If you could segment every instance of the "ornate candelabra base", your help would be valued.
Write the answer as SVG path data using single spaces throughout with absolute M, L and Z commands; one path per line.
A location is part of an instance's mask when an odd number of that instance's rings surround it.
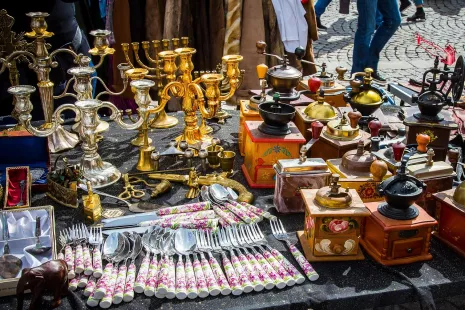
M 144 133 L 140 131 L 139 130 L 137 136 L 133 139 L 131 140 L 131 144 L 135 146 L 143 146 L 144 144 Z M 148 143 L 150 144 L 152 143 L 152 139 L 150 138 L 148 138 Z
M 205 119 L 202 119 L 201 126 L 199 128 L 201 135 L 202 136 L 208 135 L 212 133 L 213 132 L 213 128 L 211 126 L 207 125 Z
M 178 120 L 178 119 L 172 116 L 168 116 L 165 111 L 161 111 L 158 115 L 156 119 L 154 120 L 150 126 L 151 128 L 160 129 L 164 129 L 173 127 L 177 125 L 179 121 Z
M 51 153 L 57 153 L 68 150 L 73 149 L 80 141 L 78 136 L 65 130 L 61 125 L 58 125 L 54 133 L 48 137 L 48 143 L 49 149 Z
M 118 181 L 121 177 L 121 173 L 116 167 L 111 164 L 107 162 L 102 161 L 100 155 L 96 154 L 92 157 L 84 156 L 81 160 L 81 168 L 84 181 L 86 180 L 90 181 L 93 188 L 100 188 L 108 186 Z

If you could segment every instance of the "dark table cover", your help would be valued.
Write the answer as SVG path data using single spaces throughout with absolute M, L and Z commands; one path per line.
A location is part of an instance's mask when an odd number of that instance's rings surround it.
M 384 267 L 375 262 L 365 253 L 365 261 L 341 262 L 321 262 L 311 264 L 321 277 L 315 282 L 307 282 L 280 290 L 275 288 L 269 291 L 255 292 L 238 296 L 229 295 L 184 301 L 150 298 L 138 293 L 132 302 L 112 305 L 111 309 L 144 309 L 148 308 L 193 310 L 200 309 L 363 309 L 408 303 L 418 309 L 434 309 L 435 302 L 441 304 L 451 298 L 465 294 L 465 260 L 437 240 L 433 237 L 431 252 L 434 260 L 393 267 Z M 110 130 L 104 133 L 104 140 L 99 143 L 99 152 L 104 160 L 113 163 L 123 172 L 136 172 L 135 167 L 138 156 L 138 149 L 129 143 L 137 132 L 120 129 L 115 123 L 111 123 Z M 61 206 L 42 194 L 34 194 L 32 206 L 55 205 L 56 227 L 57 234 L 62 230 L 83 220 L 82 203 L 77 210 Z M 225 125 L 210 124 L 214 130 L 214 135 L 220 138 L 225 149 L 234 150 L 238 155 L 238 128 L 239 118 L 238 111 L 229 111 L 233 117 L 227 120 Z M 180 123 L 174 128 L 162 130 L 151 130 L 150 135 L 156 148 L 161 151 L 166 147 L 169 141 L 179 135 L 184 125 L 182 111 L 174 114 L 180 119 Z M 191 201 L 184 198 L 187 188 L 176 183 L 170 193 L 149 201 L 168 206 L 182 204 Z M 256 198 L 255 204 L 277 215 L 273 205 L 273 189 L 250 189 Z M 58 309 L 86 309 L 86 299 L 82 294 L 82 290 L 69 293 Z M 279 215 L 289 233 L 303 229 L 303 214 Z M 283 243 L 275 240 L 271 233 L 268 221 L 259 225 L 268 235 L 268 241 L 298 267 L 295 261 Z M 0 309 L 16 309 L 16 301 L 14 296 L 0 298 Z M 80 146 L 63 154 L 73 162 L 77 162 L 82 154 Z M 169 158 L 163 158 L 160 163 L 160 170 L 182 167 Z M 102 198 L 104 208 L 118 208 L 128 211 L 123 205 L 118 205 L 110 198 Z M 122 191 L 122 182 L 118 183 L 102 190 L 115 195 Z M 233 178 L 243 184 L 247 184 L 240 171 Z M 235 169 L 239 171 L 243 158 L 236 156 Z M 460 302 L 451 309 L 465 309 L 465 302 Z M 51 306 L 48 298 L 44 304 L 45 309 Z M 25 306 L 29 305 L 27 296 Z M 52 155 L 53 162 L 57 155 Z M 198 158 L 193 163 L 199 164 Z

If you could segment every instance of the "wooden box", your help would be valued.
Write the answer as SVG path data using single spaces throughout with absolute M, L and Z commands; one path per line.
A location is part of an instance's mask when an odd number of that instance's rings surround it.
M 341 140 L 331 139 L 327 137 L 322 133 L 319 139 L 315 142 L 310 150 L 311 157 L 317 158 L 321 158 L 325 160 L 338 158 L 342 158 L 342 157 L 347 151 L 357 149 L 357 146 L 360 139 L 363 139 L 366 150 L 370 143 L 370 134 L 361 130 L 360 131 L 361 138 L 347 141 Z M 327 128 L 322 128 L 324 132 Z
M 299 232 L 298 235 L 303 247 L 306 259 L 310 261 L 334 261 L 363 260 L 364 256 L 359 247 L 359 240 L 364 218 L 370 215 L 370 213 L 363 203 L 355 190 L 350 190 L 353 199 L 351 207 L 342 209 L 334 209 L 323 207 L 317 204 L 314 199 L 318 189 L 303 189 L 301 191 L 306 207 L 305 214 L 304 233 Z
M 356 190 L 363 202 L 382 201 L 385 199 L 381 196 L 377 193 L 377 186 L 382 182 L 377 182 L 373 181 L 370 173 L 363 172 L 349 171 L 341 166 L 342 159 L 331 159 L 326 161 L 328 167 L 332 173 L 340 174 L 339 184 L 344 188 L 348 188 Z M 392 173 L 388 172 L 383 179 L 386 179 L 392 176 Z
M 362 236 L 360 242 L 363 247 L 372 258 L 381 264 L 386 265 L 396 265 L 405 264 L 433 259 L 430 253 L 430 242 L 432 230 L 437 223 L 435 219 L 428 215 L 421 207 L 417 206 L 420 215 L 416 218 L 411 220 L 396 220 L 388 218 L 380 214 L 377 209 L 380 202 L 370 202 L 365 205 L 371 211 L 371 216 L 367 217 L 362 228 Z
M 438 222 L 438 227 L 432 234 L 446 244 L 463 257 L 465 258 L 465 207 L 453 200 L 453 196 L 455 189 L 451 189 L 438 193 L 432 195 L 436 203 L 436 209 L 435 216 Z
M 423 179 L 419 179 L 424 182 L 427 186 L 422 195 L 416 202 L 420 206 L 431 216 L 435 217 L 436 207 L 436 201 L 433 194 L 451 189 L 452 189 L 454 179 L 456 174 L 454 173 L 453 175 L 433 178 Z
M 262 119 L 257 110 L 250 109 L 248 106 L 249 102 L 249 100 L 240 100 L 240 117 L 239 130 L 238 134 L 239 134 L 238 140 L 239 148 L 241 156 L 245 155 L 244 151 L 245 137 L 245 121 L 262 121 Z
M 261 132 L 257 127 L 263 122 L 257 121 L 245 121 L 245 130 L 246 134 L 244 163 L 241 168 L 250 187 L 255 188 L 275 188 L 275 171 L 272 166 L 280 159 L 290 159 L 299 157 L 300 146 L 305 143 L 305 139 L 299 131 L 293 122 L 289 123 L 291 134 L 280 136 L 269 135 Z
M 31 206 L 31 176 L 29 166 L 22 166 L 18 167 L 6 167 L 6 184 L 4 194 L 4 202 L 3 209 L 27 208 Z

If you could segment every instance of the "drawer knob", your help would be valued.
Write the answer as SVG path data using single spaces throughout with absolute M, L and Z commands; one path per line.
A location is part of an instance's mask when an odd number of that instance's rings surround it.
M 406 253 L 411 253 L 413 251 L 412 248 L 408 248 L 406 251 L 408 252 Z

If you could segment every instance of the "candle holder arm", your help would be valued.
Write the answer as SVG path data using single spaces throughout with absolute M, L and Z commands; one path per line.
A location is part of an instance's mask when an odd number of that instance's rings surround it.
M 67 92 L 70 85 L 72 81 L 75 81 L 75 77 L 71 77 L 73 78 L 69 79 L 66 85 L 64 90 L 60 95 L 54 96 L 52 97 L 55 99 L 59 99 L 68 96 L 70 96 L 76 99 L 78 99 L 76 95 L 72 93 L 69 93 Z
M 169 94 L 170 90 L 174 97 L 183 97 L 185 93 L 185 89 L 183 84 L 177 81 L 175 81 L 167 84 L 164 88 L 161 94 L 160 99 L 159 105 L 157 107 L 151 108 L 148 111 L 149 114 L 153 114 L 158 113 L 164 109 L 167 103 L 171 98 Z
M 82 59 L 88 56 L 86 56 L 81 53 L 77 54 L 76 52 L 71 49 L 67 48 L 60 48 L 51 52 L 49 56 L 51 60 L 56 55 L 60 53 L 67 53 L 74 57 L 74 63 L 78 64 L 80 66 L 85 66 L 88 64 L 82 61 Z M 58 66 L 58 62 L 54 61 L 52 61 L 51 66 L 52 68 L 56 68 Z
M 24 51 L 15 51 L 9 55 L 5 58 L 0 58 L 0 62 L 2 65 L 0 68 L 0 74 L 4 72 L 6 68 L 9 68 L 14 65 L 10 62 L 16 59 L 17 57 L 24 56 L 28 57 L 32 62 L 33 63 L 29 63 L 29 68 L 33 69 L 35 68 L 37 64 L 37 60 L 34 54 L 30 52 Z
M 207 100 L 208 110 L 205 106 L 205 101 L 202 89 L 199 84 L 196 84 L 192 83 L 188 85 L 188 91 L 192 93 L 196 96 L 196 105 L 201 113 L 203 118 L 205 119 L 209 119 L 213 117 L 216 113 L 219 104 L 219 100 L 215 100 L 212 98 L 210 99 L 207 95 Z
M 102 101 L 102 106 L 99 108 L 103 108 L 105 107 L 110 109 L 111 111 L 110 120 L 112 120 L 116 122 L 120 127 L 129 130 L 134 130 L 139 128 L 143 123 L 147 113 L 147 109 L 139 107 L 138 110 L 139 111 L 139 115 L 141 115 L 137 121 L 132 123 L 133 124 L 128 124 L 123 121 L 123 115 L 122 111 L 118 110 L 118 108 L 110 102 L 106 101 Z
M 99 57 L 99 61 L 96 65 L 92 66 L 96 69 L 97 69 L 103 64 L 106 54 L 104 55 L 100 55 Z
M 105 90 L 97 95 L 95 99 L 99 99 L 101 96 L 106 95 L 111 95 L 118 96 L 122 94 L 126 91 L 128 84 L 128 79 L 126 78 L 123 79 L 123 88 L 122 90 L 118 92 L 114 92 L 109 89 L 105 83 L 100 77 L 96 76 L 95 76 L 90 79 L 91 83 L 94 79 L 98 80 L 101 83 Z

